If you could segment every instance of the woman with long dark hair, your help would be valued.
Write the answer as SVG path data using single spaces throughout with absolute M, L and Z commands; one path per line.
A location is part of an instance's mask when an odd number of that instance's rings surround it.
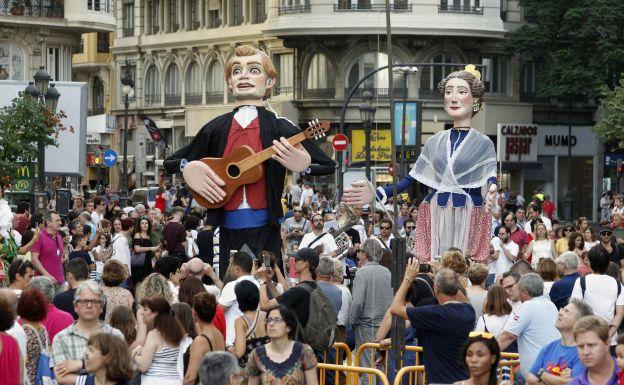
M 154 246 L 151 239 L 152 237 L 152 225 L 148 218 L 142 217 L 135 223 L 132 236 L 132 263 L 131 270 L 133 283 L 135 287 L 147 276 L 153 272 L 152 261 L 153 253 L 158 250 L 158 246 Z
M 467 341 L 463 348 L 462 352 L 463 362 L 470 374 L 469 378 L 465 380 L 456 382 L 452 385 L 497 385 L 497 369 L 500 358 L 500 349 L 495 337 L 492 334 L 483 332 L 471 332 Z
M 140 300 L 141 307 L 137 313 L 138 327 L 137 340 L 140 344 L 132 352 L 133 359 L 141 373 L 141 385 L 182 385 L 182 379 L 178 370 L 178 359 L 181 342 L 185 334 L 183 327 L 177 319 L 171 315 L 171 309 L 169 304 L 163 297 L 150 297 Z

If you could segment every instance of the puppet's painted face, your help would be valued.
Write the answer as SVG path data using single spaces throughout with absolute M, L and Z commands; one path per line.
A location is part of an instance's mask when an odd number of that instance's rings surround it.
M 473 97 L 471 93 L 470 86 L 467 81 L 459 78 L 452 78 L 447 81 L 444 92 L 444 104 L 445 110 L 453 120 L 469 118 L 472 116 L 473 101 Z
M 267 91 L 274 85 L 274 79 L 268 77 L 265 70 L 262 65 L 260 54 L 251 56 L 236 57 L 232 67 L 232 71 L 229 75 L 228 83 L 233 95 L 236 100 L 262 100 Z

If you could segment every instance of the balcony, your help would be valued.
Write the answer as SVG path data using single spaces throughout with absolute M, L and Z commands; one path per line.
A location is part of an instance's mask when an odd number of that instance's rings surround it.
M 207 91 L 206 94 L 206 103 L 209 104 L 222 104 L 224 96 L 222 91 Z
M 220 27 L 222 24 L 222 20 L 218 18 L 209 18 L 207 22 L 207 26 L 209 29 L 216 28 Z
M 145 106 L 157 106 L 159 105 L 161 100 L 160 95 L 161 94 L 146 94 L 144 104 L 145 102 Z
M 346 4 L 334 4 L 334 12 L 385 12 L 386 8 L 385 4 L 354 4 L 348 3 Z M 412 12 L 412 4 L 390 4 L 390 11 L 395 12 Z
M 317 99 L 332 98 L 332 100 L 335 96 L 335 89 L 333 88 L 318 88 L 316 89 L 308 89 L 304 90 L 304 98 L 311 99 Z
M 440 4 L 438 7 L 438 13 L 447 13 L 470 14 L 474 14 L 483 15 L 483 7 L 467 6 L 463 6 L 459 5 L 459 6 Z
M 310 4 L 305 4 L 301 5 L 297 5 L 283 6 L 278 7 L 278 13 L 279 15 L 288 14 L 305 13 L 309 13 L 311 12 L 311 8 Z
M 360 87 L 354 92 L 353 98 L 362 98 L 364 92 L 368 91 L 372 94 L 374 98 L 387 99 L 389 98 L 389 88 L 380 88 Z M 404 89 L 394 87 L 394 97 L 395 99 L 404 97 Z M 345 97 L 349 95 L 350 88 L 345 88 Z
M 165 105 L 168 106 L 176 106 L 181 105 L 181 95 L 176 93 L 177 94 L 165 94 Z
M 125 37 L 129 37 L 134 36 L 134 27 L 130 28 L 123 28 L 122 33 L 124 38 Z
M 88 116 L 101 115 L 105 113 L 105 109 L 104 106 L 98 106 L 88 110 Z
M 28 1 L 20 0 L 0 0 L 0 14 L 19 16 L 27 16 L 60 18 L 64 18 L 64 6 L 56 0 L 32 0 Z
M 201 92 L 193 93 L 189 93 L 191 92 L 185 94 L 185 104 L 188 105 L 197 105 L 202 104 L 202 97 Z

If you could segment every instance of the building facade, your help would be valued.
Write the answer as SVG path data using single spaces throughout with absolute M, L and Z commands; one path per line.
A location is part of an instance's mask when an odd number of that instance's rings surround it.
M 119 73 L 128 58 L 135 76 L 135 94 L 130 102 L 129 137 L 136 143 L 129 145 L 129 153 L 148 136 L 138 117 L 143 114 L 152 118 L 163 132 L 170 148 L 158 154 L 149 141 L 145 142 L 146 156 L 134 164 L 135 178 L 143 184 L 163 182 L 162 159 L 188 142 L 208 120 L 232 109 L 231 98 L 224 83 L 223 67 L 236 45 L 249 44 L 262 48 L 273 58 L 280 75 L 270 103 L 276 112 L 299 124 L 317 118 L 330 120 L 335 134 L 348 91 L 371 71 L 388 64 L 385 30 L 384 2 L 368 0 L 337 0 L 330 2 L 315 0 L 117 0 L 115 10 L 118 21 L 113 52 L 115 70 Z M 535 98 L 535 75 L 548 59 L 530 61 L 504 55 L 504 36 L 524 24 L 523 14 L 516 0 L 395 0 L 391 3 L 394 63 L 416 65 L 418 72 L 407 76 L 407 88 L 400 72 L 392 76 L 396 101 L 420 101 L 422 121 L 421 143 L 449 124 L 436 84 L 454 68 L 443 63 L 472 63 L 482 65 L 486 87 L 485 108 L 473 121 L 474 127 L 495 139 L 499 123 L 538 124 L 543 132 L 572 121 L 580 129 L 591 126 L 595 108 L 562 108 L 555 102 Z M 363 125 L 358 108 L 365 90 L 371 92 L 376 110 L 373 128 L 376 138 L 390 138 L 390 104 L 388 98 L 389 77 L 385 70 L 363 81 L 350 101 L 344 117 L 346 134 L 353 142 Z M 563 200 L 563 191 L 559 189 L 562 172 L 547 181 L 532 179 L 530 173 L 550 165 L 538 160 L 529 164 L 501 161 L 499 185 L 531 197 L 534 188 L 541 188 L 550 193 L 556 203 Z M 596 182 L 602 176 L 599 157 L 592 160 L 592 181 L 572 193 L 582 204 L 575 205 L 575 215 L 593 216 L 597 193 Z M 386 154 L 374 153 L 378 183 L 387 180 L 389 161 Z M 123 127 L 123 101 L 118 98 L 115 104 L 118 127 Z M 353 163 L 349 153 L 343 155 L 350 170 L 362 169 L 362 162 Z M 559 170 L 564 156 L 552 157 L 552 168 Z M 336 186 L 334 176 L 314 182 Z M 117 79 L 115 87 L 118 95 L 121 85 Z M 331 145 L 324 143 L 324 147 L 331 153 Z M 385 147 L 378 145 L 373 152 Z

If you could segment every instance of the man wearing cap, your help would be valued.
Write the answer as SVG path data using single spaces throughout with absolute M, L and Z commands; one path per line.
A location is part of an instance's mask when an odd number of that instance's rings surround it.
M 600 244 L 606 251 L 609 256 L 610 261 L 615 263 L 619 266 L 623 265 L 622 264 L 622 259 L 624 259 L 624 251 L 622 247 L 616 243 L 612 236 L 613 232 L 612 228 L 608 225 L 603 225 L 605 226 L 601 226 L 599 236 Z

